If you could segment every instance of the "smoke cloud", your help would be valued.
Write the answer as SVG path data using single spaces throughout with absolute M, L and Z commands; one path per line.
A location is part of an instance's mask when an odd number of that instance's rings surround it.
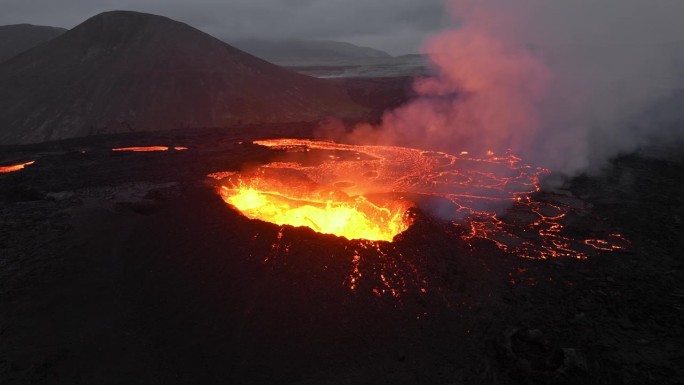
M 540 0 L 449 0 L 448 8 L 454 21 L 453 26 L 429 39 L 423 48 L 433 63 L 433 76 L 416 80 L 414 86 L 418 97 L 403 107 L 385 113 L 381 126 L 360 125 L 345 139 L 354 142 L 406 145 L 453 152 L 467 150 L 473 153 L 491 150 L 500 153 L 509 150 L 521 156 L 528 162 L 572 175 L 580 171 L 597 170 L 611 157 L 649 142 L 684 138 L 684 114 L 679 110 L 684 101 L 682 63 L 684 48 L 684 29 L 674 15 L 681 15 L 681 3 L 673 1 L 658 2 L 622 0 L 555 2 Z

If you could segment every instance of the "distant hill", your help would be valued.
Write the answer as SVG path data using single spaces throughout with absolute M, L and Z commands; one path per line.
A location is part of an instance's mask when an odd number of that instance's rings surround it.
M 412 54 L 406 54 L 398 56 L 395 58 L 402 59 L 427 59 L 428 57 L 428 55 L 424 54 L 419 54 L 416 53 Z
M 44 26 L 39 26 L 28 24 L 17 24 L 11 25 L 0 26 L 0 63 L 38 45 L 47 42 L 67 31 L 63 28 Z
M 101 133 L 162 130 L 189 127 L 220 127 L 243 123 L 313 121 L 327 116 L 356 117 L 367 113 L 368 109 L 352 101 L 346 90 L 338 84 L 298 74 L 256 58 L 187 25 L 164 17 L 128 11 L 113 11 L 98 15 L 44 44 L 0 64 L 0 143 L 5 144 L 38 142 L 91 135 Z
M 382 58 L 392 58 L 388 53 L 372 48 L 358 46 L 345 42 L 318 40 L 266 40 L 249 39 L 231 42 L 237 47 L 256 56 L 275 63 L 291 61 L 323 61 L 339 59 Z

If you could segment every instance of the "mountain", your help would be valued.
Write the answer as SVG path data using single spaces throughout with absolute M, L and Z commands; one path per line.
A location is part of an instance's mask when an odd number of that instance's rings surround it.
M 37 26 L 29 24 L 16 24 L 10 25 L 0 26 L 0 62 L 4 61 L 38 45 L 46 42 L 64 33 L 67 29 L 45 26 Z
M 353 102 L 344 88 L 334 83 L 297 74 L 252 56 L 185 24 L 161 16 L 125 11 L 113 11 L 97 15 L 50 41 L 0 64 L 0 143 L 7 144 L 40 142 L 105 133 L 203 127 L 220 127 L 244 123 L 313 121 L 327 116 L 356 117 L 365 114 L 367 109 Z
M 381 58 L 392 58 L 388 53 L 372 48 L 356 46 L 350 43 L 344 42 L 320 40 L 268 40 L 246 39 L 232 42 L 237 47 L 256 56 L 272 62 L 305 61 L 312 61 L 312 62 L 342 59 Z

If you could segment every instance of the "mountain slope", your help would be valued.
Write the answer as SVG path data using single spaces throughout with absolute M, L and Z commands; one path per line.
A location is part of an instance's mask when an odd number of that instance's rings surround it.
M 258 57 L 274 62 L 298 60 L 305 61 L 322 61 L 338 59 L 391 58 L 391 55 L 383 51 L 371 48 L 358 46 L 345 42 L 318 40 L 266 40 L 248 39 L 235 41 L 233 44 L 237 47 Z
M 38 26 L 27 24 L 10 25 L 0 26 L 0 63 L 36 46 L 46 42 L 64 33 L 67 29 L 45 26 Z
M 188 127 L 219 127 L 242 123 L 283 122 L 314 120 L 330 115 L 353 118 L 367 111 L 352 101 L 344 88 L 332 83 L 294 73 L 247 54 L 187 25 L 164 17 L 127 11 L 113 11 L 98 15 L 47 43 L 0 64 L 0 144 L 37 142 L 113 132 L 161 130 Z

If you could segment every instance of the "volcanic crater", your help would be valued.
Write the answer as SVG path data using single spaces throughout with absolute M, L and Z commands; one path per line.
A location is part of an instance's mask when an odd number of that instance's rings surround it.
M 476 210 L 462 217 L 444 219 L 435 212 L 466 206 L 439 195 L 423 205 L 409 191 L 401 197 L 418 203 L 404 213 L 412 224 L 389 242 L 347 238 L 319 233 L 311 229 L 250 219 L 223 201 L 217 190 L 232 176 L 262 167 L 329 168 L 341 162 L 378 162 L 377 149 L 301 139 L 287 140 L 297 144 L 297 162 L 282 162 L 291 155 L 280 141 L 266 140 L 274 132 L 287 133 L 287 126 L 263 126 L 248 133 L 207 130 L 115 135 L 4 149 L 5 158 L 31 155 L 35 163 L 22 170 L 2 175 L 3 253 L 3 355 L 16 369 L 4 368 L 3 376 L 17 378 L 57 378 L 95 380 L 119 366 L 133 370 L 112 377 L 117 381 L 157 379 L 176 381 L 179 372 L 195 381 L 232 378 L 257 383 L 308 378 L 320 382 L 389 376 L 404 382 L 406 373 L 424 369 L 425 382 L 451 378 L 458 365 L 466 365 L 458 376 L 468 382 L 484 382 L 483 362 L 509 378 L 565 379 L 570 382 L 590 376 L 630 376 L 645 368 L 666 368 L 666 363 L 642 360 L 629 370 L 616 363 L 628 358 L 634 338 L 647 332 L 650 338 L 643 348 L 655 350 L 655 343 L 674 344 L 667 336 L 680 330 L 669 320 L 679 313 L 651 312 L 654 307 L 675 309 L 677 299 L 666 292 L 677 287 L 674 253 L 681 225 L 671 226 L 661 199 L 653 199 L 656 191 L 673 193 L 683 160 L 651 161 L 633 157 L 619 158 L 606 178 L 576 178 L 565 191 L 537 191 L 537 185 L 506 195 L 521 198 L 492 217 Z M 187 147 L 186 151 L 114 152 L 114 147 Z M 666 277 L 646 284 L 662 296 L 655 302 L 632 282 L 646 283 L 644 275 Z M 605 356 L 606 337 L 596 339 L 597 330 L 611 338 L 611 355 Z M 432 192 L 443 192 L 439 185 L 416 183 L 412 178 L 407 186 L 430 186 Z M 47 314 L 59 333 L 43 324 L 41 314 Z M 30 368 L 47 361 L 52 369 L 38 372 Z M 357 189 L 357 184 L 333 185 L 333 189 Z M 442 174 L 445 155 L 434 155 Z M 48 302 L 27 302 L 29 298 L 42 298 L 51 292 Z M 463 183 L 464 178 L 443 178 L 439 181 Z M 386 176 L 379 167 L 373 183 Z M 626 181 L 617 190 L 612 180 Z M 333 182 L 335 175 L 321 174 Z M 620 175 L 632 174 L 631 182 Z M 543 361 L 548 354 L 558 359 Z M 660 190 L 640 188 L 647 184 Z M 287 136 L 297 137 L 297 128 Z

